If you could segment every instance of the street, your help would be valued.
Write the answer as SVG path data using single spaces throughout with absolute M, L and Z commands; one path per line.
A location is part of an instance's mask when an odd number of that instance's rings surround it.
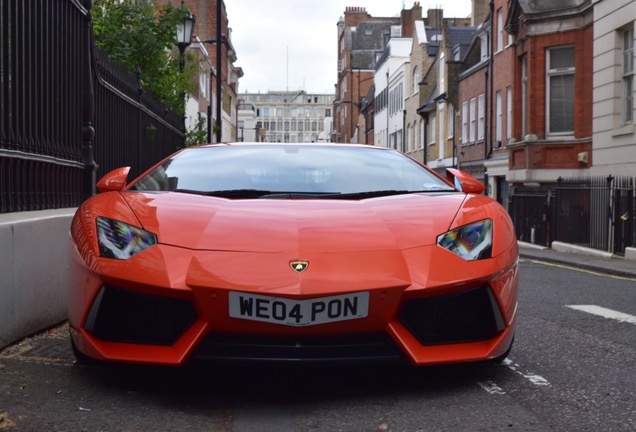
M 472 364 L 416 369 L 400 364 L 354 364 L 323 366 L 301 365 L 208 364 L 178 369 L 142 367 L 90 367 L 74 365 L 65 324 L 0 351 L 0 430 L 31 431 L 226 431 L 241 432 L 278 431 L 628 431 L 636 429 L 636 281 L 523 258 L 522 262 L 517 335 L 510 357 L 502 365 Z

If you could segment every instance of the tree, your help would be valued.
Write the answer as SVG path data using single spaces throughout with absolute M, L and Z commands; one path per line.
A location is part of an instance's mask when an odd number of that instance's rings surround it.
M 175 29 L 178 22 L 182 21 L 186 11 L 185 6 L 176 7 L 171 4 L 160 6 L 153 0 L 149 2 L 140 1 L 94 0 L 92 12 L 94 33 L 96 45 L 108 54 L 111 59 L 127 67 L 132 74 L 141 69 L 141 82 L 144 88 L 180 115 L 185 113 L 185 92 L 193 94 L 197 91 L 196 75 L 198 71 L 198 64 L 196 56 L 186 50 L 186 65 L 183 72 L 180 71 L 180 61 L 176 43 Z

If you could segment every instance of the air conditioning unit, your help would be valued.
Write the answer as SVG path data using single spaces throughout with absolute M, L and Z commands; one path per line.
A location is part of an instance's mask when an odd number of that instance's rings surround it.
M 585 164 L 589 163 L 588 162 L 588 152 L 586 151 L 582 152 L 580 152 L 577 154 L 577 158 L 578 162 Z

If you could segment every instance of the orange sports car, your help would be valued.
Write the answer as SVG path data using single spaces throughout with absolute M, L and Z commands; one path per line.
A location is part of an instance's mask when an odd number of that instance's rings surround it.
M 183 148 L 129 183 L 128 168 L 116 169 L 98 181 L 99 194 L 87 200 L 76 212 L 71 228 L 69 320 L 73 351 L 80 361 L 104 361 L 172 365 L 181 365 L 194 359 L 333 361 L 401 358 L 420 365 L 503 359 L 509 353 L 514 337 L 517 307 L 518 251 L 514 228 L 504 207 L 482 194 L 484 186 L 471 176 L 450 168 L 446 179 L 399 151 L 372 146 L 335 144 L 237 143 Z

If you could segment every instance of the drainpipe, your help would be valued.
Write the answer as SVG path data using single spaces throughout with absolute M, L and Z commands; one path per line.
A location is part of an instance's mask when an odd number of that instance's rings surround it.
M 490 15 L 491 19 L 490 32 L 490 56 L 489 61 L 490 81 L 490 116 L 489 120 L 490 138 L 490 143 L 485 141 L 488 151 L 486 159 L 492 158 L 493 146 L 492 140 L 493 116 L 494 112 L 493 107 L 493 103 L 494 99 L 492 93 L 494 89 L 494 71 L 493 67 L 494 61 L 494 1 L 490 0 Z
M 488 112 L 490 100 L 489 95 L 489 72 L 488 68 L 485 72 L 485 83 L 484 81 L 485 89 L 485 106 L 484 108 L 485 112 Z M 486 120 L 485 118 L 484 133 L 484 160 L 488 159 L 488 148 L 489 128 L 485 126 L 491 121 L 488 115 Z M 478 106 L 477 109 L 478 112 Z
M 405 142 L 406 136 L 405 137 L 406 125 L 406 109 L 403 109 L 403 122 L 402 127 L 403 125 L 402 134 L 402 142 L 401 147 L 402 145 L 402 149 L 401 151 L 405 152 L 405 146 L 406 140 Z

